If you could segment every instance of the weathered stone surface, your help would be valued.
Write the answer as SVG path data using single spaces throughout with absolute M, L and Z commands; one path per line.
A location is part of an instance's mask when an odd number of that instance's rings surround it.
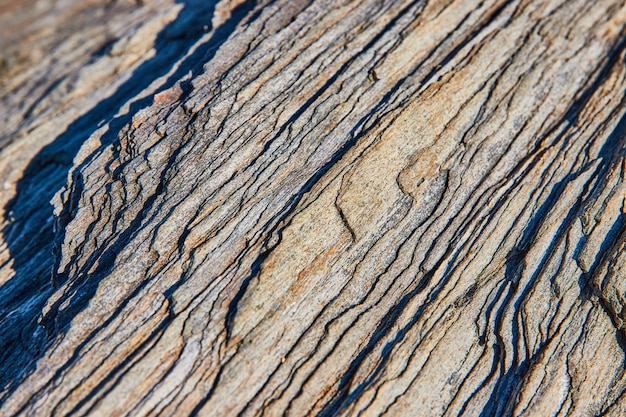
M 625 415 L 626 227 L 626 101 L 626 6 L 617 0 L 355 1 L 297 0 L 30 2 L 0 3 L 0 180 L 0 326 L 0 415 L 525 415 Z

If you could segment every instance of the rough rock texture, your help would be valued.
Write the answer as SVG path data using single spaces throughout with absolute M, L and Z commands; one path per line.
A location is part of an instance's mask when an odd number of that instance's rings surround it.
M 264 0 L 12 1 L 0 4 L 0 415 L 16 415 L 224 415 L 626 416 L 626 185 L 626 6 L 618 0 Z

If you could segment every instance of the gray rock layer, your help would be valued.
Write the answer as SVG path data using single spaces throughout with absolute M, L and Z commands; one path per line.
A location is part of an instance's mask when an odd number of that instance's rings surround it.
M 0 3 L 0 325 L 0 415 L 178 416 L 275 415 L 566 416 L 625 415 L 626 226 L 626 5 L 617 0 L 361 0 L 253 0 L 29 1 Z

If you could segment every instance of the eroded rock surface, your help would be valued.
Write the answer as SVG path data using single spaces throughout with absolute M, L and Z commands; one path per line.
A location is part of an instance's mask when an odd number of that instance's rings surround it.
M 0 415 L 525 415 L 625 415 L 625 378 L 626 171 L 626 7 L 616 0 L 293 1 L 69 1 L 59 2 L 5 2 L 1 7 L 0 127 L 0 324 Z

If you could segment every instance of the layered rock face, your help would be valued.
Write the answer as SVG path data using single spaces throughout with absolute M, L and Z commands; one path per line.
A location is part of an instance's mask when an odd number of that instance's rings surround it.
M 626 6 L 618 0 L 334 0 L 118 0 L 11 1 L 0 4 L 0 415 L 204 416 L 267 415 L 568 416 L 626 416 L 626 342 L 624 331 L 626 316 Z

